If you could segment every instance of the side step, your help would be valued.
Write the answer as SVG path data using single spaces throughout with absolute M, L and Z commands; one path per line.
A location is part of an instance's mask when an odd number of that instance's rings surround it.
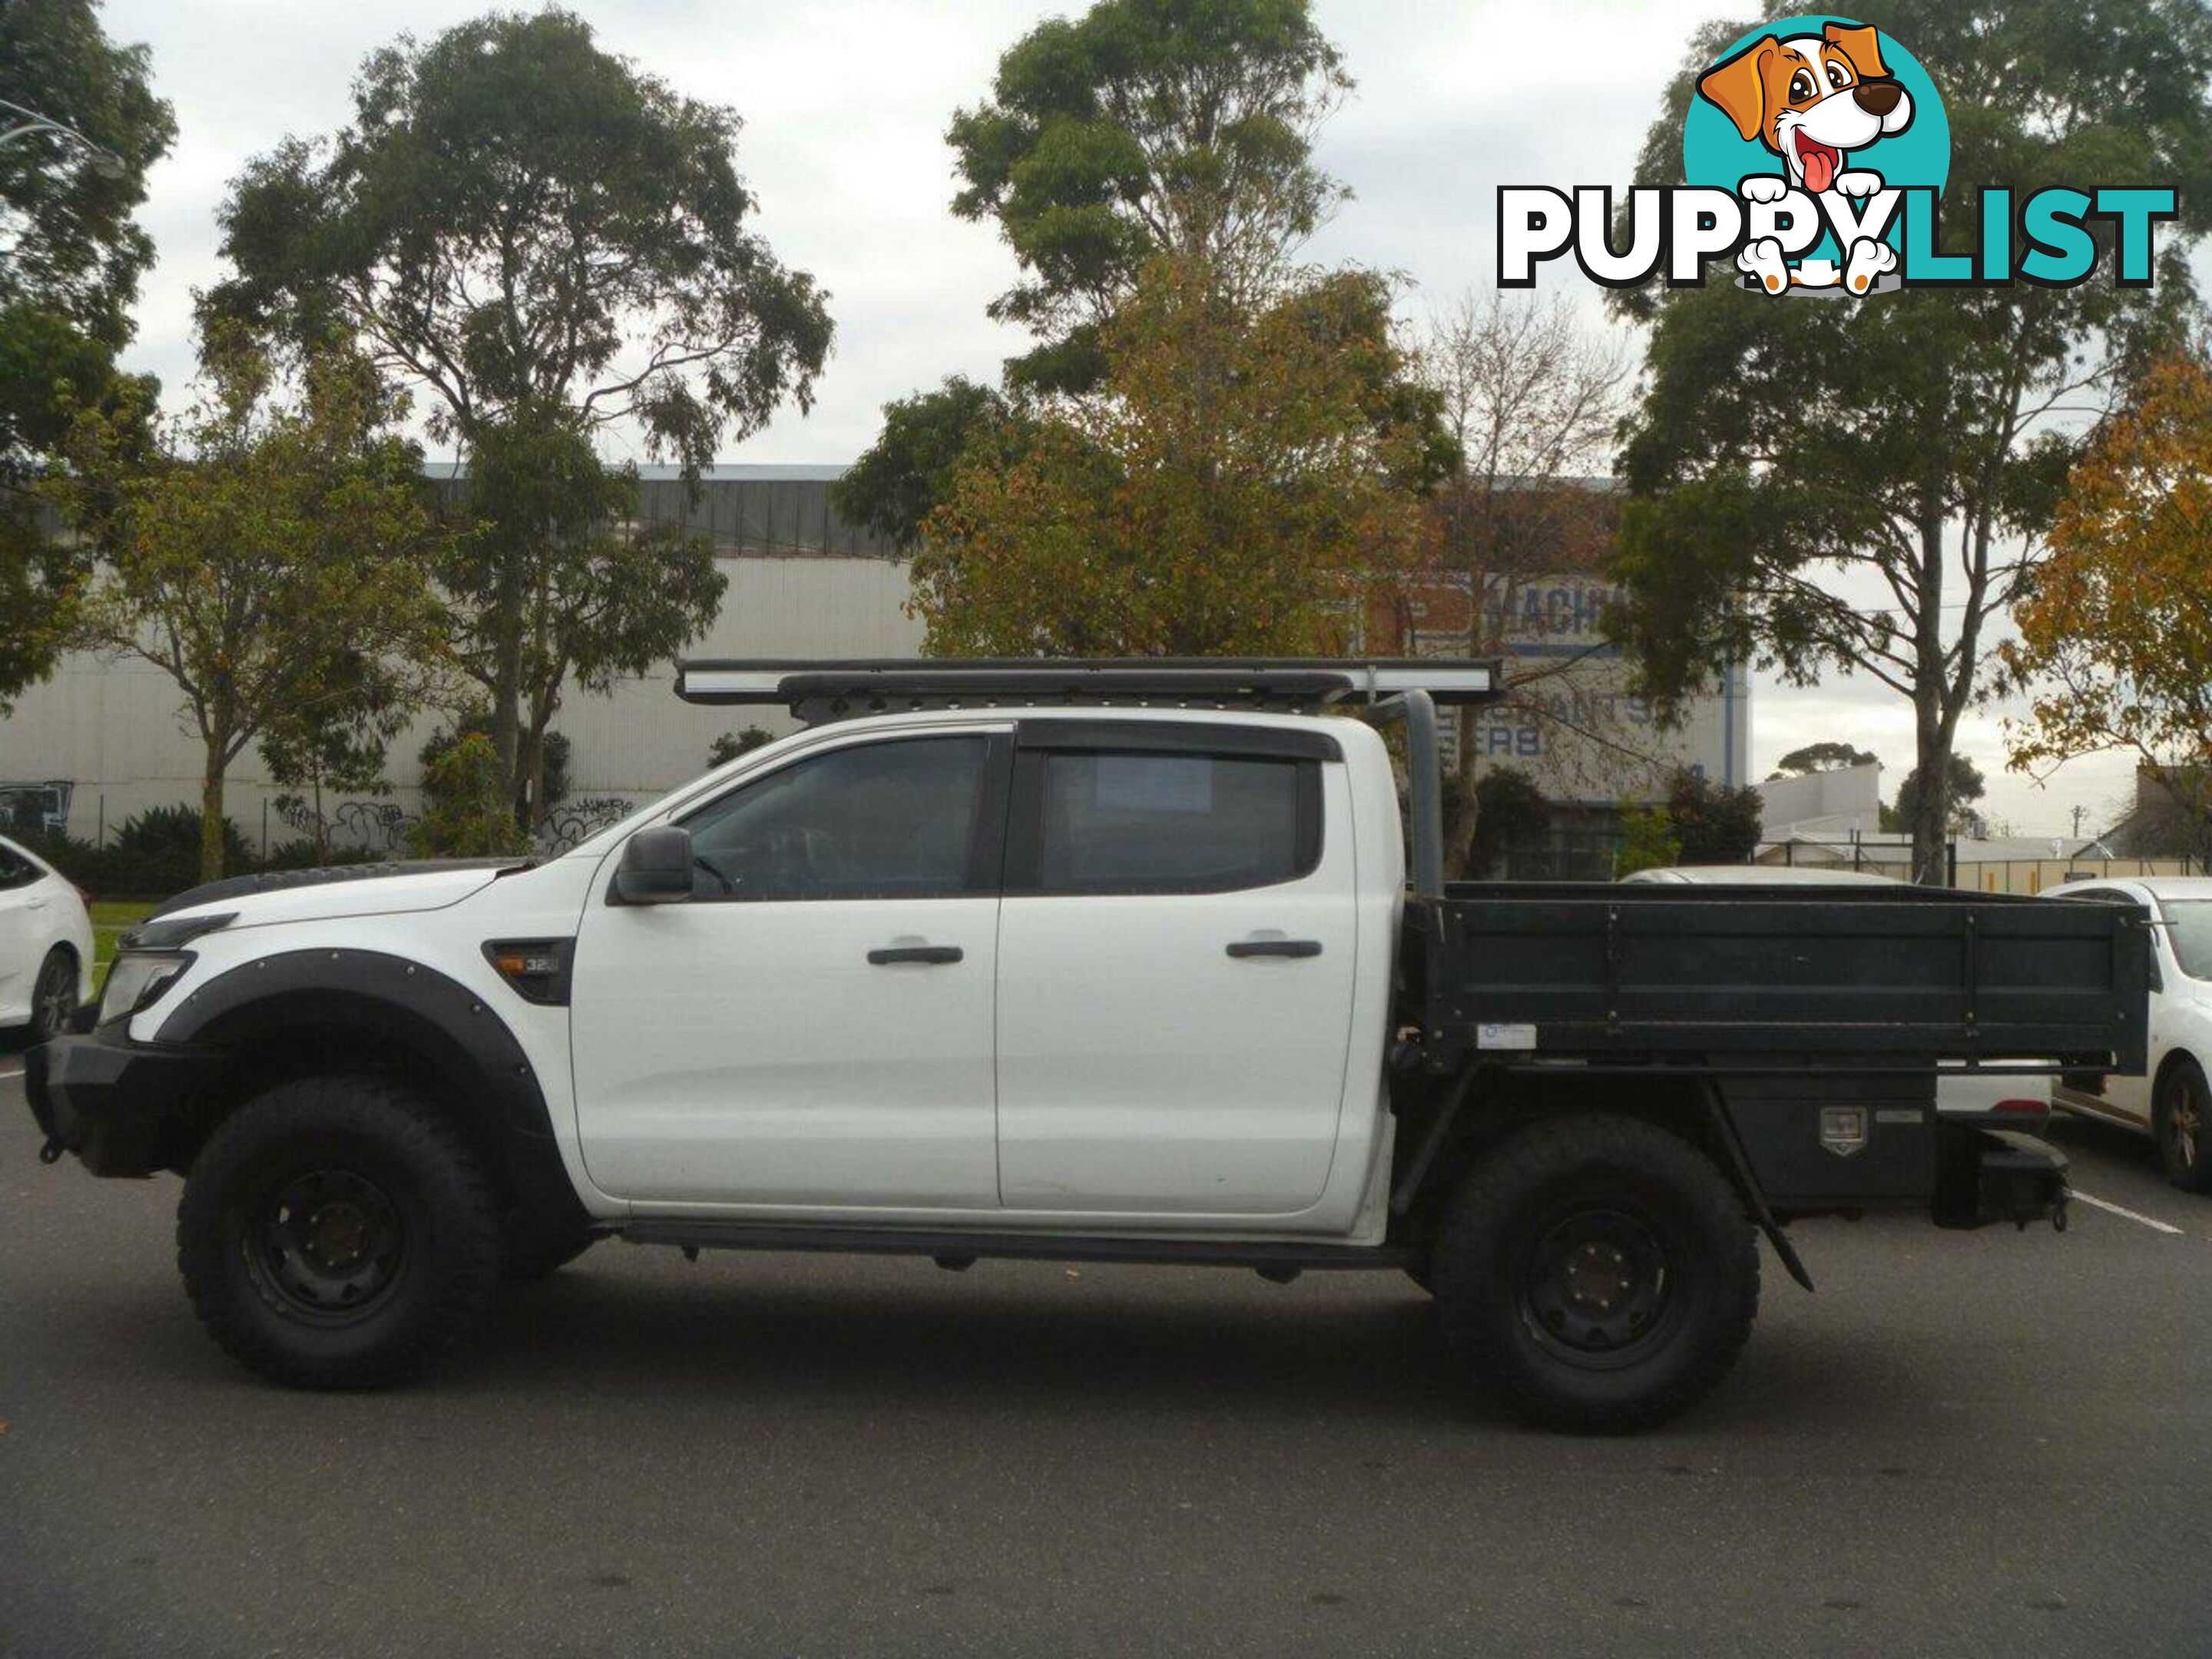
M 1401 1246 L 1362 1247 L 1325 1243 L 1201 1241 L 1077 1236 L 805 1227 L 702 1219 L 663 1218 L 634 1222 L 617 1235 L 632 1243 L 675 1246 L 690 1253 L 704 1249 L 922 1255 L 955 1261 L 979 1258 L 1231 1267 L 1271 1273 L 1293 1273 L 1310 1269 L 1396 1269 L 1415 1263 L 1419 1253 Z

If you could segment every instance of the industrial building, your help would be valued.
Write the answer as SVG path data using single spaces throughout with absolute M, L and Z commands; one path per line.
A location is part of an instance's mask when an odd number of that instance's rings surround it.
M 1563 810 L 1563 834 L 1599 835 L 1621 800 L 1654 798 L 1671 767 L 1683 763 L 1731 785 L 1745 780 L 1749 709 L 1740 671 L 1674 730 L 1662 729 L 1626 688 L 1626 668 L 1598 626 L 1607 594 L 1595 560 L 1577 559 L 1580 568 L 1535 581 L 1481 581 L 1456 572 L 1429 572 L 1402 584 L 1367 629 L 1366 648 L 1446 655 L 1502 644 L 1517 695 L 1478 717 L 1469 735 L 1481 764 L 1511 763 L 1527 769 Z M 892 545 L 836 512 L 830 487 L 844 469 L 833 465 L 720 465 L 709 471 L 696 499 L 671 469 L 645 471 L 640 516 L 708 535 L 728 584 L 718 618 L 688 654 L 801 658 L 918 654 L 923 626 L 908 611 L 908 567 Z M 200 747 L 183 720 L 174 686 L 148 664 L 78 654 L 64 659 L 52 679 L 24 693 L 0 728 L 0 820 L 106 841 L 130 815 L 148 807 L 198 801 Z M 549 823 L 548 841 L 565 845 L 700 772 L 718 735 L 745 723 L 787 731 L 787 718 L 685 706 L 672 696 L 673 662 L 601 696 L 571 690 L 554 725 L 571 743 L 568 793 Z M 400 852 L 419 800 L 417 752 L 442 718 L 426 714 L 391 745 L 388 793 L 377 799 L 325 803 L 338 842 Z M 249 749 L 233 767 L 227 790 L 229 813 L 255 848 L 278 846 L 297 836 L 257 750 Z

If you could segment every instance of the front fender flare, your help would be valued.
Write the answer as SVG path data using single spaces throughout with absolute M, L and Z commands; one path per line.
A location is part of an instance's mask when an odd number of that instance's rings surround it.
M 215 1055 L 217 1072 L 267 1056 L 267 1042 L 311 1032 L 342 1034 L 440 1080 L 445 1099 L 488 1157 L 514 1210 L 528 1223 L 580 1228 L 588 1219 L 564 1166 L 541 1083 L 520 1042 L 483 995 L 440 971 L 388 953 L 356 949 L 307 949 L 276 952 L 224 970 L 185 995 L 161 1025 L 156 1042 Z M 295 1071 L 307 1056 L 287 1057 Z

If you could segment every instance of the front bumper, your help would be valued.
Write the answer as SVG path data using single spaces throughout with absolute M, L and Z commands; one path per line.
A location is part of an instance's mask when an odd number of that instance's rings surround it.
M 75 1152 L 94 1175 L 138 1178 L 173 1166 L 187 1101 L 208 1062 L 207 1056 L 189 1049 L 136 1043 L 120 1031 L 95 1030 L 87 1034 L 58 1037 L 30 1049 L 26 1057 L 26 1091 L 31 1111 L 46 1141 L 41 1155 L 50 1163 L 64 1152 Z

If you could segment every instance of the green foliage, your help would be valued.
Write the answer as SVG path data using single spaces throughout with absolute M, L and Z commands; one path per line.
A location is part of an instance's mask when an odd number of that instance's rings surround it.
M 1468 874 L 1480 879 L 1504 870 L 1512 849 L 1545 835 L 1550 824 L 1550 808 L 1540 787 L 1524 770 L 1507 766 L 1496 766 L 1485 770 L 1474 784 L 1471 793 L 1474 819 L 1466 865 Z
M 755 204 L 732 163 L 739 119 L 732 109 L 696 102 L 596 45 L 589 25 L 574 12 L 490 13 L 419 44 L 407 38 L 368 57 L 355 84 L 356 121 L 318 145 L 292 140 L 247 167 L 222 210 L 223 250 L 238 273 L 208 295 L 209 307 L 307 340 L 343 316 L 384 368 L 430 388 L 433 434 L 472 445 L 479 428 L 550 404 L 599 424 L 626 417 L 644 429 L 649 451 L 696 466 L 758 428 L 787 395 L 806 407 L 832 329 L 811 277 L 785 270 L 748 225 Z
M 1972 805 L 1985 797 L 1987 781 L 1972 759 L 1954 752 L 1948 759 L 1948 787 L 1942 804 L 1931 808 L 1948 836 L 1979 836 L 1984 832 L 1986 823 Z M 1881 808 L 1880 828 L 1896 833 L 1908 830 L 1921 810 L 1922 774 L 1916 769 L 1907 773 L 1900 784 L 1894 805 Z
M 1616 853 L 1614 872 L 1616 878 L 1649 869 L 1669 867 L 1683 861 L 1682 841 L 1671 812 L 1663 805 L 1625 805 L 1620 815 L 1620 838 Z
M 1770 775 L 1770 781 L 1880 763 L 1874 752 L 1860 749 L 1844 741 L 1820 741 L 1797 748 L 1781 757 L 1775 771 Z
M 418 858 L 483 857 L 527 853 L 530 838 L 515 819 L 498 755 L 487 736 L 472 733 L 459 737 L 425 769 L 423 809 L 410 833 L 412 849 Z
M 169 106 L 151 94 L 144 46 L 116 46 L 104 35 L 92 0 L 41 0 L 0 6 L 0 98 L 73 127 L 115 159 L 108 161 L 68 137 L 46 131 L 0 145 L 0 212 L 8 246 L 0 258 L 0 716 L 15 694 L 46 676 L 66 638 L 75 593 L 85 574 L 82 557 L 56 543 L 40 520 L 37 482 L 52 469 L 76 407 L 128 395 L 149 402 L 150 383 L 115 386 L 114 356 L 131 337 L 129 308 L 154 254 L 150 240 L 131 216 L 144 198 L 146 170 L 170 149 L 175 126 Z M 0 125 L 13 127 L 23 118 L 0 111 Z
M 0 311 L 23 304 L 65 320 L 84 336 L 113 350 L 127 343 L 132 331 L 128 313 L 140 276 L 154 259 L 151 239 L 131 217 L 145 196 L 145 172 L 168 150 L 176 133 L 173 110 L 150 88 L 149 56 L 144 46 L 118 46 L 106 38 L 94 0 L 40 0 L 0 8 L 0 98 L 73 128 L 115 160 L 104 162 L 86 147 L 52 133 L 33 134 L 0 148 L 0 210 L 9 221 L 9 246 L 0 268 Z
M 1060 400 L 1015 459 L 973 455 L 958 471 L 951 497 L 933 514 L 915 568 L 915 609 L 927 623 L 928 649 L 939 654 L 1187 655 L 1322 652 L 1340 646 L 1359 579 L 1410 558 L 1421 528 L 1418 500 L 1401 482 L 1420 472 L 1430 428 L 1378 416 L 1377 389 L 1401 379 L 1403 359 L 1389 330 L 1379 279 L 1352 273 L 1321 279 L 1252 311 L 1224 295 L 1210 267 L 1161 258 L 1103 334 L 1108 376 L 1096 392 Z
M 773 736 L 767 729 L 756 726 L 748 726 L 738 732 L 720 733 L 710 745 L 708 760 L 708 769 L 719 768 L 773 741 Z
M 164 899 L 199 883 L 204 824 L 198 807 L 179 804 L 143 810 L 125 821 L 110 843 L 103 847 L 63 834 L 24 837 L 27 844 L 70 880 L 99 897 Z M 252 852 L 235 822 L 221 819 L 219 831 L 228 871 L 236 872 L 252 867 Z
M 464 714 L 459 720 L 440 728 L 424 741 L 417 753 L 426 798 L 434 797 L 438 787 L 434 779 L 441 774 L 440 762 L 462 740 L 473 736 L 490 739 L 494 722 L 490 710 L 480 705 Z M 547 730 L 543 738 L 543 772 L 544 806 L 550 808 L 566 799 L 569 791 L 568 770 L 573 746 L 566 735 L 556 730 Z
M 929 515 L 948 496 L 958 466 L 971 446 L 1012 460 L 1031 424 L 1003 393 L 954 374 L 935 392 L 921 392 L 884 405 L 884 428 L 874 443 L 833 487 L 834 502 L 842 514 L 910 550 Z
M 518 819 L 532 826 L 557 797 L 548 777 L 550 726 L 570 683 L 599 694 L 673 657 L 711 623 L 726 585 L 707 538 L 666 526 L 635 527 L 638 483 L 634 465 L 607 465 L 592 447 L 586 420 L 571 411 L 546 404 L 480 430 L 459 530 L 437 573 L 453 613 L 457 666 L 482 692 L 489 709 L 489 732 L 502 762 Z
M 829 349 L 832 325 L 811 276 L 785 270 L 749 225 L 754 203 L 734 171 L 735 112 L 690 100 L 595 44 L 588 24 L 571 12 L 493 15 L 372 54 L 356 84 L 356 121 L 320 145 L 290 141 L 245 170 L 223 210 L 224 249 L 237 273 L 207 295 L 203 309 L 296 343 L 341 321 L 385 373 L 428 392 L 428 429 L 461 451 L 470 470 L 465 526 L 438 574 L 455 612 L 459 666 L 492 704 L 494 742 L 518 813 L 542 810 L 541 739 L 570 680 L 595 691 L 676 653 L 711 620 L 723 587 L 704 539 L 624 531 L 636 507 L 635 469 L 600 462 L 593 441 L 612 422 L 635 423 L 652 456 L 672 456 L 694 472 L 723 444 L 750 437 L 787 397 L 805 410 Z
M 1747 862 L 1756 850 L 1762 831 L 1762 797 L 1755 787 L 1729 788 L 1686 769 L 1676 771 L 1670 781 L 1665 811 L 1678 846 L 1678 861 L 1692 865 L 1725 865 Z
M 240 752 L 265 734 L 297 735 L 321 708 L 357 705 L 367 667 L 383 695 L 401 706 L 423 696 L 442 647 L 442 617 L 430 586 L 434 526 L 421 499 L 418 451 L 390 427 L 398 413 L 363 360 L 341 351 L 308 358 L 295 399 L 278 400 L 265 359 L 222 332 L 202 343 L 209 382 L 196 407 L 161 430 L 150 452 L 140 447 L 141 412 L 82 410 L 68 439 L 71 473 L 54 484 L 52 498 L 96 550 L 96 571 L 81 601 L 71 641 L 114 658 L 138 657 L 172 681 L 203 750 L 203 813 L 210 825 L 221 819 L 226 774 Z M 211 830 L 203 855 L 203 878 L 222 875 L 225 849 Z
M 2047 416 L 2106 401 L 2118 373 L 2172 338 L 2197 304 L 2188 253 L 2212 219 L 2212 100 L 2197 65 L 2212 49 L 2212 13 L 2202 5 L 2134 0 L 2086 10 L 2070 0 L 1978 1 L 1948 7 L 1875 8 L 1860 20 L 1897 31 L 1942 89 L 1954 143 L 1944 222 L 1978 223 L 1983 189 L 2128 178 L 2178 186 L 2182 219 L 2163 233 L 2155 288 L 2122 289 L 2106 270 L 2076 289 L 2020 286 L 1905 290 L 1863 303 L 1764 301 L 1718 279 L 1702 289 L 1653 285 L 1615 295 L 1621 313 L 1650 325 L 1643 406 L 1629 424 L 1621 468 L 1634 497 L 1625 517 L 1620 576 L 1626 592 L 1610 622 L 1641 660 L 1647 690 L 1669 705 L 1705 686 L 1724 660 L 1751 658 L 1802 683 L 1832 667 L 1868 672 L 1915 703 L 1917 767 L 1942 767 L 1962 713 L 1981 692 L 1984 629 L 2027 576 L 2079 438 Z M 1704 30 L 1645 140 L 1637 183 L 1681 183 L 1680 131 L 1696 73 L 1743 25 L 1732 19 Z M 1940 880 L 1941 823 L 1925 815 L 1913 823 L 1917 869 Z M 1886 605 L 1872 609 L 1838 592 L 1838 570 L 1875 578 Z M 1773 0 L 1770 17 L 1798 10 Z
M 198 859 L 204 832 L 202 811 L 190 805 L 177 805 L 144 809 L 124 821 L 112 842 L 114 852 L 137 859 L 172 861 L 188 872 Z M 225 817 L 221 823 L 220 835 L 228 864 L 242 867 L 251 856 L 242 834 L 235 823 Z
M 1146 262 L 1158 255 L 1207 262 L 1234 277 L 1264 278 L 1318 226 L 1345 192 L 1310 162 L 1312 132 L 1351 84 L 1335 49 L 1312 23 L 1307 0 L 1100 0 L 1079 18 L 1046 21 L 1003 54 L 989 100 L 954 117 L 948 135 L 963 184 L 953 210 L 969 220 L 995 219 L 1025 278 L 992 306 L 992 315 L 1030 327 L 1041 345 L 1008 367 L 1011 382 L 1030 388 L 1085 391 L 1106 368 L 1097 331 L 1133 291 Z

